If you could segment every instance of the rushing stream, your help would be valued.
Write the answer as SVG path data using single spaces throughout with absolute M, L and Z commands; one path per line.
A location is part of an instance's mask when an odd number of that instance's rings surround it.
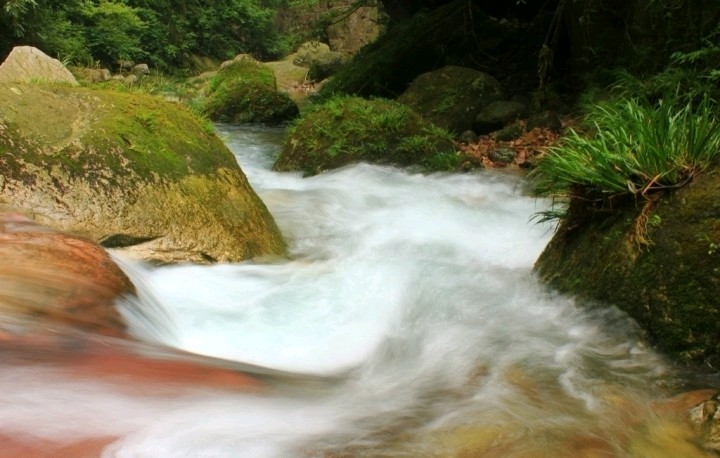
M 686 434 L 649 413 L 653 400 L 669 393 L 679 377 L 659 356 L 639 343 L 633 323 L 613 309 L 584 307 L 546 290 L 531 274 L 532 265 L 552 235 L 552 227 L 531 223 L 530 216 L 547 204 L 524 194 L 522 176 L 500 172 L 426 176 L 392 168 L 358 165 L 310 178 L 269 171 L 281 132 L 266 129 L 220 127 L 250 181 L 270 209 L 290 246 L 291 260 L 254 262 L 237 265 L 150 267 L 133 264 L 131 269 L 165 308 L 169 330 L 159 337 L 170 345 L 201 354 L 253 364 L 289 373 L 268 389 L 256 392 L 195 385 L 172 391 L 133 389 L 64 371 L 54 365 L 14 365 L 0 370 L 0 429 L 49 441 L 113 438 L 103 451 L 105 457 L 470 457 L 683 456 L 665 440 Z

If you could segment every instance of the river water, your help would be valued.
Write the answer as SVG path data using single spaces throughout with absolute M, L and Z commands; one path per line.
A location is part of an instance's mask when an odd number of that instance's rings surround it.
M 678 373 L 639 341 L 636 326 L 617 310 L 587 306 L 548 291 L 530 273 L 534 262 L 551 237 L 553 227 L 531 223 L 531 216 L 548 204 L 527 195 L 520 174 L 492 171 L 453 175 L 424 175 L 392 168 L 360 164 L 311 178 L 269 171 L 282 133 L 273 129 L 220 126 L 220 130 L 252 184 L 274 216 L 290 246 L 290 260 L 257 261 L 236 265 L 152 267 L 127 263 L 132 275 L 163 305 L 167 329 L 153 337 L 180 349 L 278 370 L 271 388 L 257 392 L 193 385 L 171 391 L 118 388 L 118 384 L 72 374 L 51 366 L 18 364 L 0 371 L 0 429 L 50 442 L 110 437 L 104 457 L 449 457 L 704 456 L 685 439 L 688 432 L 652 411 L 653 401 L 671 394 L 681 381 Z

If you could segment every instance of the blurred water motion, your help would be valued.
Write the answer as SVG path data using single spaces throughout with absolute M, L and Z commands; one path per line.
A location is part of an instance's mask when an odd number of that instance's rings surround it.
M 285 263 L 154 267 L 120 261 L 135 284 L 136 295 L 118 302 L 128 335 L 97 311 L 75 320 L 76 309 L 44 312 L 42 308 L 72 289 L 93 304 L 96 285 L 93 275 L 78 270 L 67 276 L 22 256 L 1 265 L 3 334 L 0 356 L 0 457 L 255 457 L 259 458 L 458 457 L 611 457 L 684 458 L 709 456 L 684 417 L 688 407 L 710 395 L 706 391 L 673 398 L 690 378 L 643 344 L 635 324 L 615 308 L 589 307 L 546 290 L 531 274 L 532 264 L 549 239 L 552 228 L 528 224 L 529 216 L 547 204 L 524 195 L 518 177 L 494 173 L 422 176 L 390 168 L 357 165 L 308 179 L 270 172 L 276 132 L 261 128 L 222 128 L 227 140 L 290 243 L 291 258 Z

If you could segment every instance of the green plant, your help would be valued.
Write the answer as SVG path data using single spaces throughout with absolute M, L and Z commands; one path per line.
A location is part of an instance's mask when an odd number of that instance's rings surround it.
M 708 247 L 707 254 L 711 256 L 716 253 L 720 253 L 720 240 L 713 240 L 709 235 L 705 234 L 697 238 L 699 242 L 707 243 Z
M 550 148 L 533 173 L 535 192 L 542 196 L 580 196 L 585 200 L 606 203 L 619 196 L 628 195 L 647 197 L 655 191 L 682 186 L 712 163 L 720 160 L 720 121 L 716 118 L 716 104 L 706 97 L 699 104 L 681 103 L 671 97 L 654 104 L 641 98 L 614 99 L 602 104 L 591 106 L 580 131 L 571 129 L 559 145 Z M 541 219 L 552 219 L 558 216 L 557 210 L 553 208 L 540 214 Z

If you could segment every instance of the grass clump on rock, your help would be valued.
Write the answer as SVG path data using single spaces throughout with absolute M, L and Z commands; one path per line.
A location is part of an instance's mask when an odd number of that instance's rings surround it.
M 284 93 L 278 91 L 273 70 L 248 56 L 241 56 L 223 66 L 210 83 L 204 112 L 211 120 L 234 123 L 257 123 L 276 124 L 288 121 L 296 117 L 299 111 L 296 104 Z
M 654 104 L 644 99 L 636 98 L 615 100 L 591 107 L 585 119 L 583 127 L 587 135 L 571 129 L 558 146 L 551 147 L 534 172 L 537 193 L 546 196 L 581 196 L 586 202 L 609 206 L 615 198 L 628 195 L 648 197 L 653 191 L 676 188 L 688 183 L 696 175 L 720 159 L 720 123 L 714 113 L 715 105 L 706 99 L 696 105 L 689 103 L 681 104 L 671 97 Z M 553 210 L 542 214 L 549 220 L 563 215 Z
M 423 119 L 406 106 L 390 100 L 378 99 L 368 100 L 356 97 L 338 96 L 308 110 L 290 129 L 281 154 L 274 166 L 277 171 L 301 171 L 310 175 L 358 161 L 406 166 L 433 162 L 428 159 L 440 154 L 454 153 L 454 144 L 449 133 Z
M 642 327 L 651 343 L 681 361 L 700 364 L 717 370 L 720 366 L 720 343 L 717 338 L 720 309 L 717 305 L 720 294 L 720 254 L 716 249 L 720 240 L 720 127 L 713 102 L 705 100 L 697 104 L 680 103 L 678 97 L 670 97 L 654 104 L 645 99 L 614 100 L 592 108 L 586 120 L 586 136 L 573 130 L 560 146 L 551 149 L 534 172 L 538 192 L 554 196 L 562 195 L 569 198 L 569 205 L 560 212 L 553 209 L 540 214 L 545 219 L 561 218 L 558 230 L 536 263 L 535 270 L 539 277 L 560 292 L 573 294 L 599 303 L 616 306 L 628 314 Z

